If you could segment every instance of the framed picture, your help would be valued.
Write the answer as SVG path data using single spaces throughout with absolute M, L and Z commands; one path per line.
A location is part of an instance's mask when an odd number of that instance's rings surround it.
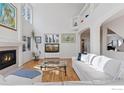
M 75 41 L 76 35 L 73 33 L 63 33 L 61 36 L 61 42 L 64 43 L 75 43 Z
M 36 36 L 35 39 L 36 44 L 37 43 L 41 43 L 41 36 Z
M 59 43 L 59 34 L 53 34 L 47 33 L 49 34 L 45 34 L 45 43 Z
M 54 53 L 59 52 L 59 44 L 45 44 L 45 52 L 47 53 L 51 52 L 49 53 Z
M 25 41 L 26 41 L 26 36 L 22 36 L 22 40 Z
M 27 51 L 26 50 L 26 46 L 27 45 L 23 44 L 22 49 L 23 52 Z
M 0 25 L 6 27 L 10 29 L 15 30 L 17 29 L 17 21 L 16 14 L 17 10 L 16 12 L 16 8 L 13 4 L 7 3 L 0 3 Z
M 77 27 L 79 25 L 78 16 L 77 16 L 73 18 L 72 21 L 72 27 Z
M 27 37 L 27 48 L 30 52 L 31 48 L 31 37 Z

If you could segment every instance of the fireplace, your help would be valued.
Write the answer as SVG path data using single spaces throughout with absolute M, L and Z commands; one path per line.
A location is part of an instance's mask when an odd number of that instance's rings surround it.
M 0 70 L 10 66 L 16 64 L 16 50 L 7 50 L 3 51 L 0 51 Z

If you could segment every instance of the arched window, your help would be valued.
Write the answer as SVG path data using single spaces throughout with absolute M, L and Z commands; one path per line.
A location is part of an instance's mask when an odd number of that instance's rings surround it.
M 29 4 L 23 4 L 22 7 L 21 11 L 22 13 L 21 12 L 22 15 L 25 19 L 26 20 L 31 24 L 32 24 L 32 20 L 33 16 L 32 18 L 33 12 L 33 10 L 31 5 Z

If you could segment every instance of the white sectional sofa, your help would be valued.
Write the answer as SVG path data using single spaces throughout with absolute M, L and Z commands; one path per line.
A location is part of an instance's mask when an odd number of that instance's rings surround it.
M 32 80 L 27 78 L 21 77 L 14 75 L 10 75 L 6 77 L 3 77 L 1 74 L 0 77 L 0 85 L 32 85 L 33 83 L 33 81 Z
M 81 58 L 80 62 L 76 57 L 74 57 L 72 59 L 73 62 L 72 65 L 74 69 L 81 81 L 91 81 L 93 85 L 94 84 L 124 84 L 124 70 L 123 61 L 118 60 L 114 59 L 104 56 L 98 56 L 94 54 L 83 54 L 82 53 Z
M 41 82 L 41 77 L 43 76 L 40 75 L 32 79 L 27 78 L 14 75 L 9 75 L 5 77 L 2 75 L 0 75 L 0 85 L 32 85 L 36 83 L 34 82 Z
M 81 59 L 80 61 L 75 57 L 72 58 L 72 66 L 80 79 L 80 81 L 73 81 L 55 82 L 41 82 L 41 77 L 42 76 L 39 76 L 33 79 L 30 79 L 13 75 L 9 75 L 6 77 L 2 77 L 4 76 L 0 75 L 0 85 L 124 85 L 124 65 L 123 61 L 118 60 L 106 57 L 107 56 L 98 56 L 94 54 L 86 54 L 88 55 L 83 54 L 81 55 Z M 40 80 L 40 81 L 36 81 L 39 80 Z

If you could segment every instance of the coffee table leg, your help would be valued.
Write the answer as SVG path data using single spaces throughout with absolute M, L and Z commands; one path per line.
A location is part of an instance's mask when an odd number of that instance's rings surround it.
M 67 75 L 66 70 L 66 66 L 64 66 L 65 73 L 65 77 Z

